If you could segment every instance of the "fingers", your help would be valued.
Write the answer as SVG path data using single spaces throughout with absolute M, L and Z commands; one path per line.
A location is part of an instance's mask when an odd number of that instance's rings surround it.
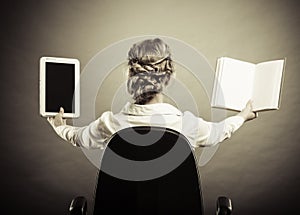
M 47 120 L 52 127 L 55 127 L 54 118 L 55 117 L 47 117 Z
M 52 125 L 50 126 L 57 127 L 61 125 L 66 125 L 66 119 L 63 119 L 64 110 L 61 106 L 58 113 L 59 114 L 57 114 L 53 117 L 49 117 L 48 116 L 47 121 Z
M 47 120 L 51 125 L 53 120 L 51 117 L 47 117 Z
M 251 100 L 249 100 L 246 105 L 245 107 L 238 115 L 244 118 L 246 122 L 247 121 L 251 120 L 257 117 L 256 113 L 253 110 L 253 101 Z

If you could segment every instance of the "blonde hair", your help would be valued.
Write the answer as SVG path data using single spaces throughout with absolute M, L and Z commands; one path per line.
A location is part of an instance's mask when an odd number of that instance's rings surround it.
M 168 45 L 158 38 L 147 40 L 134 44 L 128 53 L 128 62 L 129 70 L 127 83 L 127 87 L 128 91 L 132 96 L 136 104 L 144 104 L 151 100 L 156 94 L 161 92 L 168 83 L 170 79 L 173 72 L 173 64 L 171 58 L 171 53 Z

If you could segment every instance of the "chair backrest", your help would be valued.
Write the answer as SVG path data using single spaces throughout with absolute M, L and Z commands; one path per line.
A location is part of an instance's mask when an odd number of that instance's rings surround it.
M 187 139 L 181 134 L 171 129 L 156 127 L 148 127 L 142 126 L 140 127 L 127 128 L 116 133 L 109 142 L 103 156 L 99 173 L 97 187 L 95 192 L 94 215 L 102 214 L 129 214 L 156 215 L 180 214 L 199 215 L 203 214 L 201 190 L 198 173 L 194 156 Z

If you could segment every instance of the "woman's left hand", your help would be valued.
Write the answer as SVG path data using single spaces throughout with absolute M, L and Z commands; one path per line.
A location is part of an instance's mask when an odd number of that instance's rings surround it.
M 66 119 L 63 119 L 64 109 L 61 107 L 58 114 L 56 116 L 52 117 L 48 117 L 47 119 L 49 123 L 50 123 L 53 128 L 54 126 L 54 128 L 62 125 L 66 125 Z

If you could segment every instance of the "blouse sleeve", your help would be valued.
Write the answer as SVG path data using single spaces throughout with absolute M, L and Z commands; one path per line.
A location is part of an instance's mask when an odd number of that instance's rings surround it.
M 106 129 L 105 122 L 108 114 L 103 114 L 102 116 L 88 125 L 83 127 L 76 127 L 68 125 L 64 125 L 56 127 L 53 127 L 57 134 L 63 139 L 75 146 L 81 147 L 89 149 L 96 149 L 98 148 L 103 149 L 107 141 L 110 137 L 111 136 L 111 132 Z
M 207 124 L 209 133 L 208 138 L 200 146 L 212 146 L 217 144 L 231 137 L 233 133 L 237 131 L 243 124 L 245 119 L 239 116 L 231 116 L 233 117 L 229 117 L 224 120 L 220 122 L 214 123 L 216 122 L 207 122 L 203 121 L 202 123 Z
M 191 118 L 193 117 L 189 116 L 190 119 L 188 123 L 189 125 L 189 131 L 185 133 L 189 133 L 188 137 L 192 140 L 191 145 L 194 147 L 200 147 L 213 146 L 223 141 L 228 138 L 230 138 L 232 134 L 236 131 L 242 126 L 244 122 L 244 118 L 239 116 L 235 116 L 229 117 L 222 121 L 218 122 L 208 122 L 204 120 L 201 118 L 195 117 L 192 121 Z

